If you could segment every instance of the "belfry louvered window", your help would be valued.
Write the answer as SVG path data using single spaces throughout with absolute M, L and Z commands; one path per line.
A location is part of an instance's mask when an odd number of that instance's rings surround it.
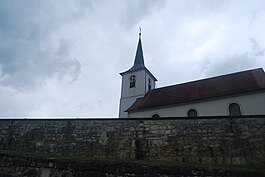
M 150 78 L 148 78 L 148 90 L 151 90 L 151 85 L 152 83 Z
M 136 76 L 134 75 L 133 74 L 130 78 L 130 88 L 131 88 L 135 87 L 136 83 Z

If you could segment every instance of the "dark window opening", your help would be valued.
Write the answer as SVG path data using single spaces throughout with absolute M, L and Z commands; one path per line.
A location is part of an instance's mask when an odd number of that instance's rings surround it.
M 229 106 L 229 115 L 232 116 L 241 116 L 241 112 L 240 107 L 237 103 L 231 103 Z
M 157 114 L 155 114 L 151 117 L 154 118 L 158 118 L 161 117 Z
M 148 78 L 148 90 L 151 90 L 151 80 L 152 79 Z
M 197 111 L 194 109 L 190 109 L 188 112 L 188 117 L 197 117 Z
M 136 82 L 136 78 L 133 74 L 130 78 L 130 88 L 131 88 L 135 87 Z

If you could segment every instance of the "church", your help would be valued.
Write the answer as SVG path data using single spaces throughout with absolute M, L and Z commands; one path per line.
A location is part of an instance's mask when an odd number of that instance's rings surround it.
M 180 84 L 159 88 L 155 88 L 156 77 L 146 68 L 144 61 L 141 37 L 141 31 L 139 34 L 139 39 L 133 66 L 125 72 L 119 73 L 122 77 L 121 92 L 119 114 L 119 118 L 143 118 L 174 117 L 186 117 L 209 116 L 230 116 L 253 115 L 265 115 L 265 74 L 262 68 L 255 69 L 213 77 L 195 81 Z

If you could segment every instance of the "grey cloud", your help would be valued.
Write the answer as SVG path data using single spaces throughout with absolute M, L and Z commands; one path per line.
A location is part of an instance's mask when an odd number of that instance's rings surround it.
M 236 54 L 229 55 L 217 58 L 213 60 L 208 60 L 203 64 L 201 68 L 205 75 L 209 77 L 209 76 L 213 76 L 228 73 L 250 69 L 264 67 L 265 57 L 265 48 L 260 46 L 260 45 L 256 40 L 254 37 L 249 38 L 249 40 L 252 46 L 249 50 L 248 52 Z
M 206 68 L 203 69 L 206 76 L 212 76 L 239 71 L 255 68 L 264 67 L 265 55 L 265 48 L 260 47 L 256 40 L 253 38 L 249 39 L 252 45 L 250 52 L 221 57 L 216 59 L 212 61 L 206 61 L 209 62 L 202 65 Z
M 265 52 L 265 48 L 261 48 L 257 42 L 254 38 L 251 38 L 249 39 L 252 44 L 252 50 L 255 56 L 264 56 Z
M 263 0 L 256 0 L 252 3 L 237 1 L 198 1 L 190 3 L 184 0 L 61 0 L 53 1 L 49 0 L 3 0 L 0 4 L 0 98 L 0 116 L 19 116 L 23 115 L 38 116 L 116 116 L 118 111 L 121 79 L 118 73 L 127 69 L 132 66 L 138 39 L 138 25 L 142 25 L 143 31 L 143 42 L 146 65 L 159 80 L 158 86 L 173 84 L 220 74 L 258 67 L 265 67 L 264 56 L 264 12 Z
M 120 21 L 121 25 L 127 29 L 129 29 L 133 27 L 133 26 L 137 24 L 146 17 L 151 15 L 157 11 L 161 9 L 165 6 L 166 2 L 167 1 L 161 0 L 144 1 L 140 0 L 136 0 L 132 1 L 123 1 L 124 9 L 124 14 L 120 16 Z
M 216 59 L 216 61 L 211 62 L 208 64 L 208 68 L 204 70 L 204 74 L 208 77 L 225 74 L 226 73 L 231 73 L 233 72 L 245 70 L 257 67 L 261 67 L 257 64 L 259 63 L 253 57 L 246 53 L 247 54 L 242 54 L 230 56 L 228 56 L 224 58 L 220 58 Z
M 59 49 L 54 53 L 49 50 L 41 51 L 37 48 L 32 46 L 30 48 L 24 47 L 25 52 L 29 54 L 11 56 L 7 56 L 10 62 L 5 62 L 2 66 L 2 75 L 4 79 L 0 82 L 1 84 L 15 88 L 17 90 L 30 90 L 35 88 L 44 84 L 46 79 L 50 77 L 56 76 L 60 79 L 64 79 L 67 75 L 69 77 L 68 81 L 71 82 L 77 79 L 78 75 L 79 75 L 81 66 L 78 60 L 73 59 L 69 56 L 68 51 L 66 52 L 64 47 L 65 43 L 61 43 Z M 17 51 L 11 51 L 9 52 L 19 52 Z
M 30 90 L 41 86 L 47 79 L 58 75 L 60 80 L 67 76 L 70 83 L 76 80 L 80 72 L 81 64 L 71 56 L 71 41 L 64 40 L 60 40 L 57 48 L 53 40 L 52 42 L 52 33 L 63 25 L 64 19 L 70 19 L 67 9 L 59 13 L 59 12 L 53 9 L 53 5 L 46 1 L 38 1 L 29 0 L 25 1 L 3 1 L 0 5 L 0 40 L 5 42 L 0 43 L 0 58 L 1 74 L 0 85 L 7 87 L 11 87 L 17 90 Z M 70 11 L 73 16 L 80 13 L 80 11 Z

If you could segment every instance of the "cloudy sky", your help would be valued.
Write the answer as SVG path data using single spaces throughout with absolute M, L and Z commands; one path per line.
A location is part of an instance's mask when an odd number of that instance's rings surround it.
M 214 76 L 244 70 L 261 67 L 265 68 L 265 0 L 225 0 L 219 1 L 211 0 L 74 0 L 1 0 L 0 7 L 0 117 L 117 117 L 119 104 L 121 79 L 120 73 L 132 67 L 138 40 L 138 27 L 142 26 L 142 39 L 146 67 L 158 78 L 157 86 L 160 87 Z

